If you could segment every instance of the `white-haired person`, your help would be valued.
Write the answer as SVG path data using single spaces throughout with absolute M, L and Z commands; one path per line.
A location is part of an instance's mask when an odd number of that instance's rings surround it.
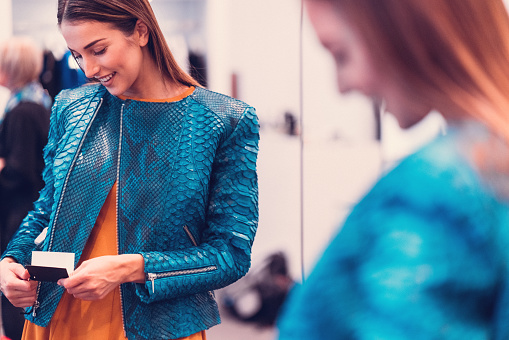
M 6 88 L 11 92 L 3 114 L 3 119 L 0 128 L 0 253 L 6 249 L 7 244 L 32 206 L 43 186 L 42 171 L 44 167 L 43 149 L 47 142 L 50 115 L 51 99 L 38 80 L 42 69 L 43 55 L 36 42 L 27 37 L 13 36 L 0 44 L 0 85 Z M 14 340 L 20 339 L 23 326 L 23 310 L 12 306 L 4 296 L 2 302 L 4 328 L 7 336 Z

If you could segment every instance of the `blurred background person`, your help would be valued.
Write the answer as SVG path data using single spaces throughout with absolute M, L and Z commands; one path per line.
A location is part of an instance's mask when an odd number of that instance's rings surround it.
M 51 99 L 38 81 L 42 68 L 43 57 L 42 52 L 33 40 L 27 37 L 13 37 L 0 44 L 0 85 L 9 89 L 11 94 L 7 103 L 0 128 L 0 254 L 6 249 L 7 244 L 25 216 L 32 208 L 32 203 L 37 199 L 39 190 L 43 188 L 42 171 L 44 167 L 43 154 L 43 149 L 47 142 L 50 115 Z M 2 316 L 6 335 L 14 340 L 20 339 L 24 321 L 22 310 L 11 305 L 6 298 L 2 296 Z
M 502 0 L 405 0 L 305 0 L 308 12 L 318 36 L 335 60 L 340 92 L 358 91 L 383 103 L 403 128 L 411 127 L 432 110 L 440 112 L 449 124 L 447 132 L 404 159 L 377 183 L 353 210 L 340 232 L 329 246 L 304 284 L 293 291 L 279 322 L 279 339 L 509 339 L 509 284 L 508 280 L 509 238 L 508 182 L 509 178 L 509 19 Z

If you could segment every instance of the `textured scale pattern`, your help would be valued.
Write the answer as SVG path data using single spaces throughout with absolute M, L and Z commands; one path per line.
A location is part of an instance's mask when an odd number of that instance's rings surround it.
M 145 260 L 145 273 L 157 277 L 142 284 L 122 284 L 122 300 L 126 332 L 130 339 L 170 339 L 186 336 L 220 323 L 217 305 L 209 291 L 223 287 L 244 276 L 250 266 L 250 256 L 258 221 L 258 196 L 256 166 L 258 147 L 258 123 L 254 109 L 235 99 L 199 88 L 181 101 L 166 103 L 152 103 L 129 100 L 123 101 L 110 95 L 102 86 L 94 85 L 63 93 L 59 97 L 53 113 L 50 140 L 45 155 L 47 162 L 45 177 L 47 185 L 43 191 L 34 211 L 27 219 L 4 256 L 13 256 L 22 262 L 28 261 L 24 254 L 33 247 L 33 240 L 44 226 L 51 226 L 43 248 L 55 251 L 74 251 L 77 255 L 77 261 L 104 201 L 118 175 L 118 236 L 120 253 L 141 253 Z M 63 292 L 57 285 L 41 284 L 36 317 L 28 317 L 35 323 L 43 326 L 48 323 Z M 186 233 L 185 226 L 197 244 Z M 192 273 L 205 268 L 204 272 Z
M 287 302 L 279 322 L 279 339 L 402 339 L 443 339 L 452 340 L 509 339 L 509 253 L 509 211 L 506 200 L 499 200 L 482 175 L 472 166 L 473 146 L 480 140 L 483 133 L 474 127 L 474 134 L 454 129 L 404 160 L 393 170 L 379 181 L 367 195 L 354 209 L 339 233 L 329 246 L 304 284 L 295 288 Z

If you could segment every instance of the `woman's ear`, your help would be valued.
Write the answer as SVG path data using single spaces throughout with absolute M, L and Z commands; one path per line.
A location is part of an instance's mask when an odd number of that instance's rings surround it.
M 138 45 L 142 47 L 148 44 L 150 33 L 148 27 L 143 21 L 139 20 L 137 20 L 135 31 L 137 33 L 138 39 Z

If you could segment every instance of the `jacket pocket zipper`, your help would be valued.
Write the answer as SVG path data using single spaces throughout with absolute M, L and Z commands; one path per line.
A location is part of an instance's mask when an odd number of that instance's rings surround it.
M 152 293 L 155 293 L 155 279 L 172 277 L 176 276 L 187 275 L 197 274 L 209 272 L 216 270 L 217 270 L 217 266 L 213 265 L 205 267 L 192 269 L 172 271 L 163 273 L 147 273 L 147 278 L 151 281 L 152 285 Z
M 190 231 L 188 226 L 186 225 L 184 225 L 183 228 L 186 233 L 191 241 L 193 245 L 197 247 L 198 245 L 198 243 L 196 241 L 196 240 L 193 235 Z M 212 299 L 215 299 L 213 291 L 208 291 L 208 293 Z
M 190 231 L 187 225 L 184 225 L 183 228 L 186 233 L 194 246 L 198 246 L 198 242 L 197 244 L 196 240 Z

